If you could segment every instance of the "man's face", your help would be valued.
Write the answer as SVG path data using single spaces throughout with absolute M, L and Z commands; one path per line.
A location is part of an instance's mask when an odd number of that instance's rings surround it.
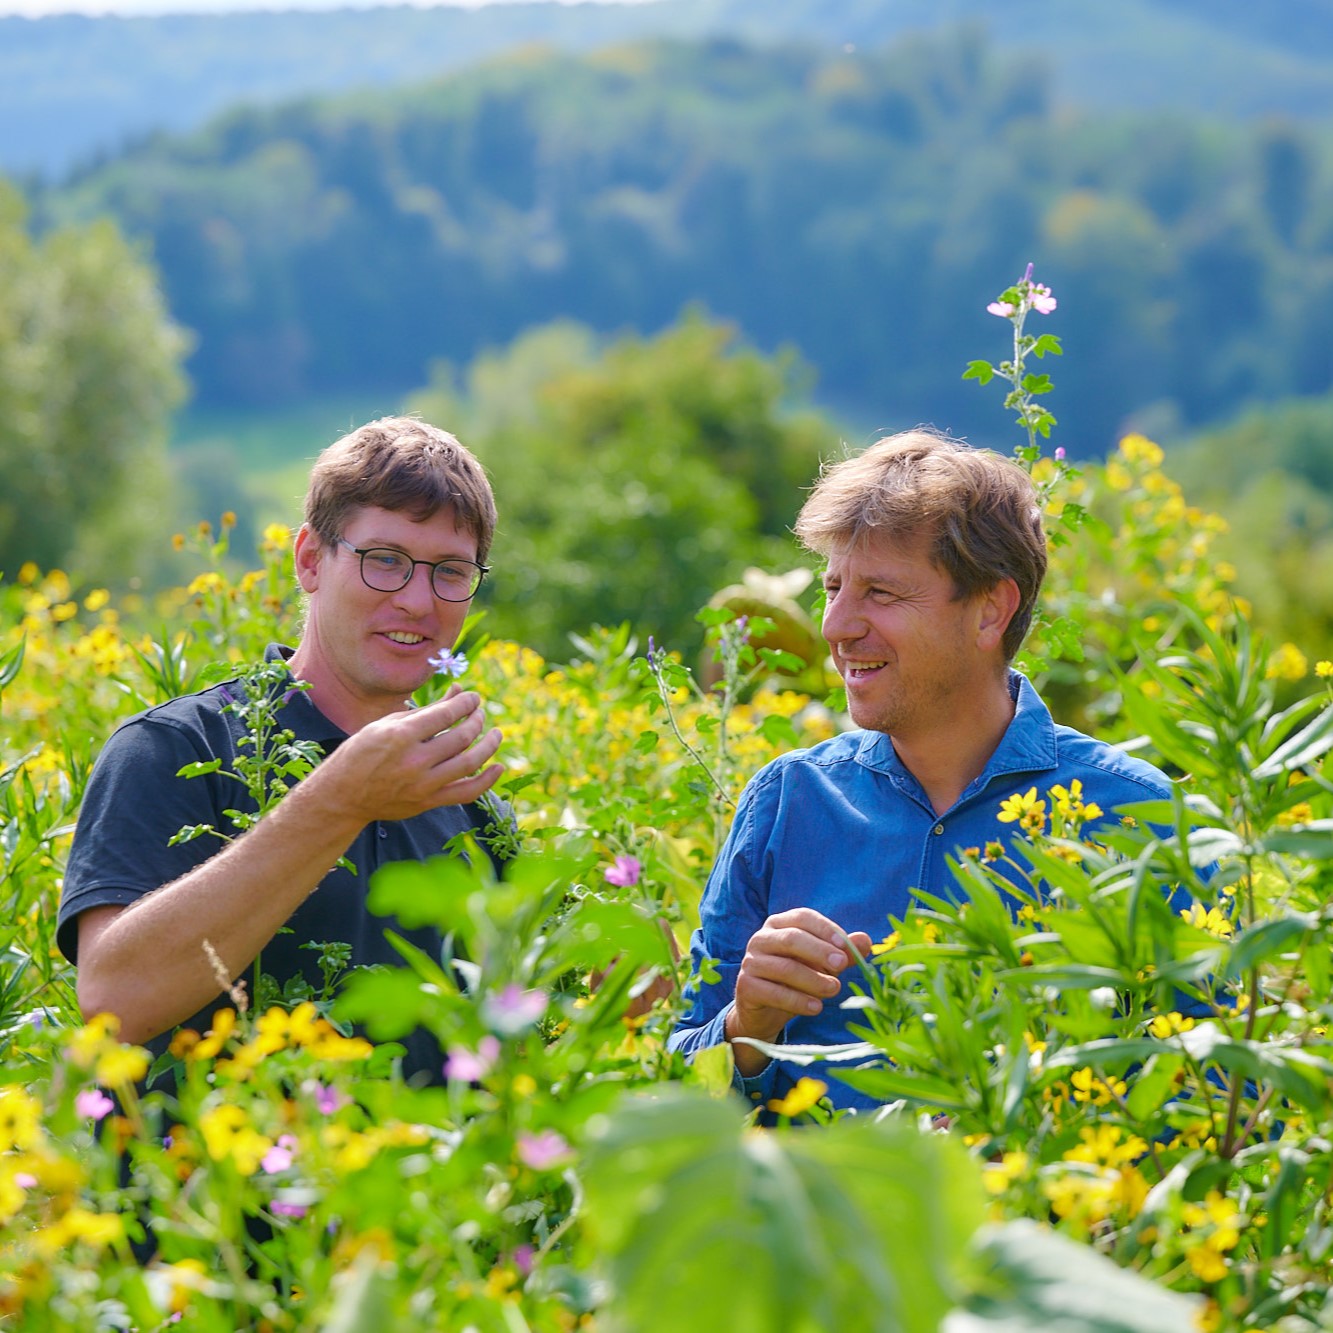
M 409 695 L 433 674 L 429 658 L 453 649 L 472 603 L 441 601 L 431 589 L 431 569 L 417 565 L 408 583 L 396 592 L 375 591 L 362 581 L 359 555 L 339 544 L 325 545 L 306 527 L 296 540 L 297 574 L 309 599 L 306 628 L 292 663 L 293 674 L 311 683 L 314 701 L 328 717 L 349 731 L 403 707 Z M 344 524 L 341 536 L 354 548 L 391 548 L 419 561 L 477 560 L 477 539 L 457 526 L 451 511 L 443 510 L 420 522 L 405 512 L 365 507 L 353 511 Z
M 849 712 L 857 726 L 890 734 L 906 744 L 925 742 L 956 724 L 983 690 L 1002 677 L 1003 655 L 994 647 L 994 634 L 983 632 L 985 598 L 956 599 L 952 578 L 930 562 L 926 539 L 899 541 L 881 537 L 839 550 L 830 559 L 825 579 L 827 598 L 822 629 L 846 688 Z

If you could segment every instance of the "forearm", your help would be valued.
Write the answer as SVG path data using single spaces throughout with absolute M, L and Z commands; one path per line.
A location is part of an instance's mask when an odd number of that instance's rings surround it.
M 218 994 L 224 983 L 243 972 L 346 851 L 366 821 L 338 797 L 337 785 L 317 770 L 248 831 L 198 867 L 127 908 L 93 915 L 81 923 L 78 999 L 85 1016 L 108 1011 L 120 1018 L 123 1039 L 144 1042 L 194 1014 Z M 205 948 L 205 940 L 219 959 L 227 978 L 220 977 Z

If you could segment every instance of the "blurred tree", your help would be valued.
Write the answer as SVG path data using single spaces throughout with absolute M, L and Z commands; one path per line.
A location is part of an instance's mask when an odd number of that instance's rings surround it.
M 501 513 L 487 628 L 520 638 L 549 656 L 566 654 L 568 633 L 627 620 L 668 646 L 692 653 L 702 634 L 693 617 L 715 591 L 753 564 L 785 569 L 802 561 L 786 532 L 818 467 L 838 442 L 831 423 L 798 404 L 809 383 L 802 367 L 788 352 L 769 357 L 739 343 L 734 330 L 694 312 L 656 338 L 626 337 L 590 360 L 588 334 L 569 324 L 532 332 L 505 353 L 490 353 L 474 366 L 460 390 L 446 366 L 438 367 L 433 385 L 412 399 L 412 409 L 445 425 L 452 421 L 492 474 Z M 496 410 L 507 386 L 529 382 L 532 366 L 553 367 L 533 398 L 518 397 L 510 411 Z
M 147 539 L 161 536 L 155 517 L 167 483 L 164 443 L 167 416 L 185 393 L 179 364 L 186 349 L 186 336 L 169 322 L 153 271 L 107 221 L 63 229 L 34 242 L 27 230 L 24 204 L 17 192 L 0 182 L 0 373 L 0 572 L 11 576 L 26 559 L 45 567 L 64 564 L 106 582 L 130 572 Z

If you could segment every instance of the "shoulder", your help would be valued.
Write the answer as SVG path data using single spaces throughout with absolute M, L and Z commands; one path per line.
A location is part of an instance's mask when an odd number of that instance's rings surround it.
M 1122 799 L 1152 799 L 1169 798 L 1173 784 L 1166 774 L 1151 764 L 1113 745 L 1067 726 L 1057 725 L 1055 731 L 1061 773 L 1069 777 L 1080 777 L 1091 793 L 1090 781 L 1103 787 L 1112 784 L 1122 787 L 1129 794 Z
M 837 779 L 839 772 L 858 763 L 868 733 L 858 730 L 843 733 L 810 747 L 789 751 L 770 761 L 752 777 L 746 787 L 745 796 L 752 801 L 782 792 L 820 786 Z
M 108 739 L 103 753 L 148 748 L 173 748 L 203 744 L 206 748 L 231 735 L 236 728 L 226 708 L 236 699 L 237 681 L 228 681 L 154 706 L 123 720 Z

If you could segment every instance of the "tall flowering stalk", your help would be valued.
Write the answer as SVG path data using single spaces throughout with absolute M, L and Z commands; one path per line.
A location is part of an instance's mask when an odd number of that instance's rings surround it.
M 1057 301 L 1048 287 L 1033 281 L 1033 265 L 1029 263 L 1023 278 L 987 306 L 988 313 L 1010 320 L 1013 327 L 1013 355 L 997 367 L 985 360 L 972 360 L 962 378 L 975 379 L 984 385 L 997 375 L 1011 385 L 1003 405 L 1015 411 L 1017 424 L 1026 432 L 1028 444 L 1018 454 L 1029 467 L 1042 455 L 1038 438 L 1047 439 L 1057 420 L 1039 400 L 1054 388 L 1048 374 L 1028 371 L 1027 358 L 1063 354 L 1059 339 L 1051 334 L 1033 335 L 1025 331 L 1027 316 L 1034 311 L 1044 316 L 1057 309 Z M 1057 450 L 1057 460 L 1063 458 L 1063 450 Z

